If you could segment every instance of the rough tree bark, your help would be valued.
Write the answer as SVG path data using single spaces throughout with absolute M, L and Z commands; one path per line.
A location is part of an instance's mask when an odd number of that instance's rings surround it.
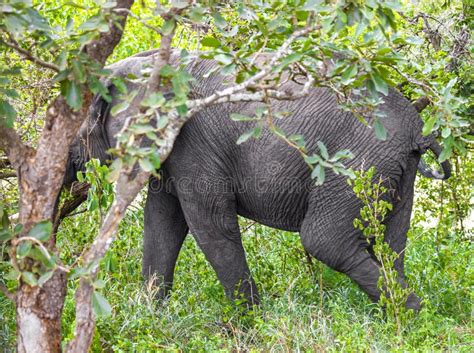
M 92 93 L 87 90 L 83 93 L 83 106 L 79 111 L 73 112 L 62 97 L 57 97 L 47 109 L 44 127 L 36 150 L 24 144 L 13 129 L 2 127 L 0 131 L 0 148 L 4 149 L 18 177 L 20 196 L 19 222 L 23 225 L 23 232 L 19 236 L 24 236 L 34 224 L 45 220 L 54 221 L 55 204 L 61 189 L 68 153 L 68 148 L 79 128 L 87 116 L 87 112 L 92 98 Z M 66 291 L 66 274 L 58 268 L 51 278 L 41 287 L 32 287 L 21 280 L 15 297 L 17 320 L 17 352 L 61 352 L 61 317 Z M 127 12 L 120 19 L 109 24 L 109 31 L 85 47 L 85 51 L 93 59 L 104 65 L 106 60 L 120 40 L 127 16 Z M 130 9 L 134 0 L 118 0 L 115 8 Z M 49 250 L 54 252 L 54 244 L 49 243 Z

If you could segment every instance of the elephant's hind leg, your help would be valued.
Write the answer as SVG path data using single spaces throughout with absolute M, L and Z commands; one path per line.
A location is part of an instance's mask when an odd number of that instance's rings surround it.
M 407 170 L 401 181 L 402 188 L 401 199 L 394 203 L 394 208 L 386 222 L 386 229 L 385 240 L 389 245 L 392 250 L 398 254 L 397 258 L 394 265 L 398 273 L 400 282 L 405 286 L 404 259 L 408 231 L 410 226 L 410 220 L 413 203 L 414 191 L 413 187 L 418 159 L 409 160 L 410 165 Z M 421 308 L 421 300 L 414 293 L 410 293 L 406 306 L 417 311 Z
M 300 234 L 304 248 L 313 256 L 335 270 L 346 274 L 364 290 L 373 301 L 377 301 L 381 294 L 377 285 L 380 274 L 380 266 L 367 250 L 368 244 L 359 231 L 354 228 L 353 221 L 357 215 L 360 206 L 355 196 L 342 191 L 339 195 L 337 200 L 331 199 L 324 199 L 312 200 L 307 214 L 302 225 Z
M 143 265 L 142 272 L 145 278 L 154 280 L 159 289 L 159 297 L 164 298 L 172 286 L 175 266 L 177 258 L 183 242 L 186 236 L 188 229 L 179 201 L 176 197 L 166 192 L 157 180 L 152 180 L 150 184 L 147 197 L 144 214 L 144 246 Z
M 226 295 L 233 300 L 242 295 L 248 304 L 258 304 L 259 300 L 256 286 L 251 276 L 241 239 L 240 230 L 238 224 L 234 196 L 229 194 L 216 194 L 196 193 L 190 196 L 182 197 L 183 210 L 191 232 L 216 273 L 225 290 Z
M 312 255 L 333 269 L 346 274 L 359 285 L 359 287 L 367 293 L 371 300 L 376 301 L 380 298 L 381 292 L 377 284 L 381 273 L 380 263 L 368 251 L 369 244 L 360 231 L 354 228 L 353 221 L 359 214 L 360 205 L 357 199 L 349 193 L 341 193 L 338 200 L 327 200 L 322 204 L 314 203 L 310 208 L 302 226 L 301 233 L 302 242 L 306 250 Z M 411 295 L 406 303 L 407 308 L 418 309 L 416 297 Z M 403 277 L 399 276 L 400 285 L 405 286 Z

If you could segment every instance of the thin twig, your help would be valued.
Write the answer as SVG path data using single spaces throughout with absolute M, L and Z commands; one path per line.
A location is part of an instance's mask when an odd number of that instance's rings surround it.
M 131 10 L 124 8 L 118 8 L 113 10 L 115 11 L 113 12 L 120 13 L 127 13 L 128 15 L 129 16 L 137 21 L 147 28 L 150 29 L 160 35 L 164 35 L 163 34 L 160 28 L 154 26 L 147 23 L 146 20 L 146 19 L 141 18 L 133 13 Z
M 0 42 L 2 43 L 8 47 L 15 50 L 15 51 L 28 60 L 42 67 L 50 69 L 56 72 L 60 71 L 59 67 L 54 64 L 45 61 L 35 56 L 29 51 L 25 49 L 20 47 L 16 41 L 14 39 L 10 38 L 11 41 L 7 41 L 3 40 Z
M 15 294 L 9 291 L 7 287 L 4 284 L 0 283 L 0 292 L 2 292 L 6 297 L 12 301 L 15 301 Z

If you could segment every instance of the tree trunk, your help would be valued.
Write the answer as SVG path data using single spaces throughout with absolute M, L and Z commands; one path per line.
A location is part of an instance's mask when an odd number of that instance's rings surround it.
M 16 131 L 8 127 L 0 126 L 0 148 L 5 149 L 8 158 L 17 175 L 20 192 L 19 222 L 24 226 L 20 237 L 27 236 L 30 229 L 39 222 L 48 220 L 54 223 L 57 201 L 61 191 L 68 154 L 68 148 L 81 125 L 85 121 L 93 94 L 87 87 L 83 87 L 83 106 L 78 112 L 72 111 L 62 96 L 58 96 L 48 107 L 42 133 L 36 150 L 23 143 Z M 66 273 L 57 267 L 52 277 L 41 286 L 31 286 L 21 280 L 16 295 L 17 351 L 21 353 L 26 352 L 44 352 L 49 353 L 61 352 L 61 317 L 66 294 L 67 282 Z M 106 60 L 121 39 L 128 14 L 127 10 L 121 17 L 110 16 L 109 31 L 101 33 L 98 38 L 87 45 L 84 50 L 89 56 L 103 66 Z M 118 0 L 114 9 L 105 10 L 110 12 L 117 9 L 130 10 L 134 0 Z M 56 252 L 54 241 L 46 245 L 50 253 Z
M 17 349 L 18 353 L 29 352 L 27 353 L 61 352 L 61 316 L 66 293 L 66 274 L 58 269 L 49 281 L 48 281 L 41 287 L 32 287 L 22 283 L 17 293 L 16 305 L 17 307 Z

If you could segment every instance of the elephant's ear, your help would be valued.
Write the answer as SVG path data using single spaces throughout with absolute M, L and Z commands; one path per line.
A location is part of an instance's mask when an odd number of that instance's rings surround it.
M 103 163 L 104 163 L 111 158 L 107 151 L 111 148 L 106 129 L 106 122 L 110 114 L 111 103 L 106 101 L 100 94 L 96 94 L 93 99 L 89 112 L 87 131 L 87 144 L 90 155 L 89 157 L 99 159 Z M 108 88 L 110 93 L 112 91 L 113 87 L 109 86 Z

